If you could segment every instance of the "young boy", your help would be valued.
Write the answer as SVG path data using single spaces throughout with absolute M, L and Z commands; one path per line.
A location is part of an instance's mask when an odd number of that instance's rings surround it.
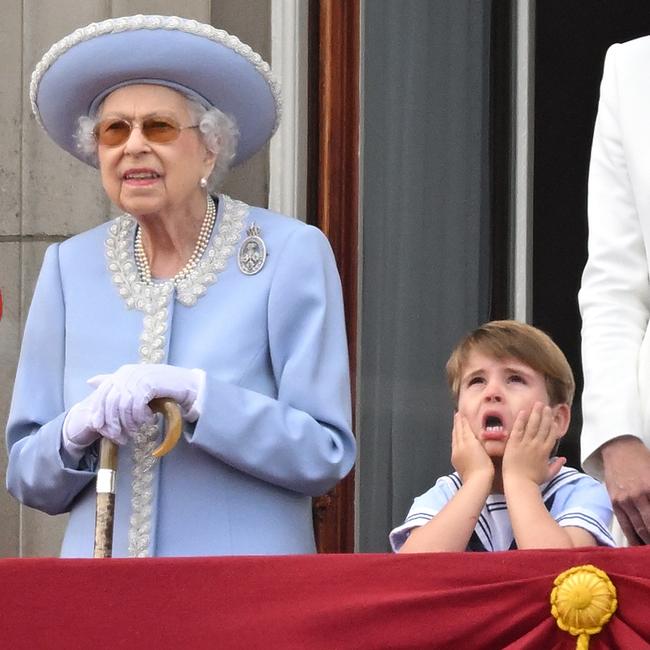
M 559 440 L 567 431 L 575 386 L 572 371 L 563 353 L 545 333 L 531 326 L 514 321 L 493 321 L 482 326 L 461 340 L 447 363 L 447 378 L 457 405 L 452 433 L 451 462 L 456 471 L 439 479 L 431 489 L 415 500 L 404 523 L 389 534 L 392 548 L 400 552 L 492 551 L 515 549 L 567 548 L 596 545 L 614 546 L 614 542 L 609 532 L 613 511 L 605 487 L 579 471 L 564 467 L 566 459 L 552 456 Z

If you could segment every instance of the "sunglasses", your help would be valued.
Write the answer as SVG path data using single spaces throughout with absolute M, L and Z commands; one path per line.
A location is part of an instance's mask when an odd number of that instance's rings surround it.
M 139 125 L 122 118 L 109 118 L 99 121 L 93 131 L 95 139 L 99 144 L 107 146 L 116 146 L 124 144 L 128 139 L 133 129 L 137 127 L 141 129 L 142 135 L 150 142 L 161 144 L 172 142 L 180 136 L 182 130 L 192 128 L 198 128 L 198 125 L 181 126 L 171 118 L 154 116 L 144 119 Z

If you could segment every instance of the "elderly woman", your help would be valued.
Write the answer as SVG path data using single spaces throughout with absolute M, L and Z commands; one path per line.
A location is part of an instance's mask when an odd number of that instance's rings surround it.
M 324 493 L 350 471 L 356 448 L 350 428 L 350 393 L 340 284 L 330 246 L 320 231 L 302 223 L 211 192 L 228 165 L 245 160 L 270 138 L 279 119 L 279 94 L 267 64 L 247 46 L 221 30 L 177 17 L 136 16 L 105 21 L 78 30 L 53 46 L 35 69 L 30 90 L 35 115 L 50 137 L 65 150 L 99 167 L 104 190 L 123 214 L 108 223 L 48 248 L 37 284 L 24 335 L 7 432 L 9 452 L 7 487 L 20 502 L 48 513 L 71 513 L 62 548 L 62 556 L 92 556 L 98 439 L 105 437 L 121 445 L 117 477 L 114 556 L 313 553 L 314 549 L 310 496 Z M 171 454 L 154 463 L 150 455 L 159 437 L 158 424 L 148 404 L 156 396 L 177 400 L 184 419 L 183 437 Z

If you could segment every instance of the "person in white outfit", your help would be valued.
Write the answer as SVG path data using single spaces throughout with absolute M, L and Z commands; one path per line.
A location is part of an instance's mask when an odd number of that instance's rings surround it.
M 584 373 L 583 412 L 584 421 L 581 442 L 582 463 L 585 471 L 605 481 L 620 528 L 631 546 L 650 543 L 650 345 L 648 334 L 650 315 L 650 287 L 648 249 L 650 242 L 650 78 L 647 73 L 650 56 L 650 36 L 620 44 L 612 45 L 606 54 L 592 148 L 588 190 L 588 259 L 583 275 L 579 298 L 582 320 L 582 353 Z

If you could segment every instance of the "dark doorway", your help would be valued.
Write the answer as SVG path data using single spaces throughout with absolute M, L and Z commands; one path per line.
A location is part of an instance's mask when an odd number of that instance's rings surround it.
M 577 294 L 586 257 L 587 226 L 586 205 L 588 165 L 605 51 L 611 44 L 650 34 L 650 6 L 647 0 L 545 0 L 536 3 L 535 74 L 533 273 L 533 323 L 548 332 L 565 352 L 576 375 L 577 391 L 571 427 L 560 449 L 572 466 L 579 466 L 579 434 L 582 424 L 580 402 L 582 383 L 580 348 L 580 318 L 577 303 Z

